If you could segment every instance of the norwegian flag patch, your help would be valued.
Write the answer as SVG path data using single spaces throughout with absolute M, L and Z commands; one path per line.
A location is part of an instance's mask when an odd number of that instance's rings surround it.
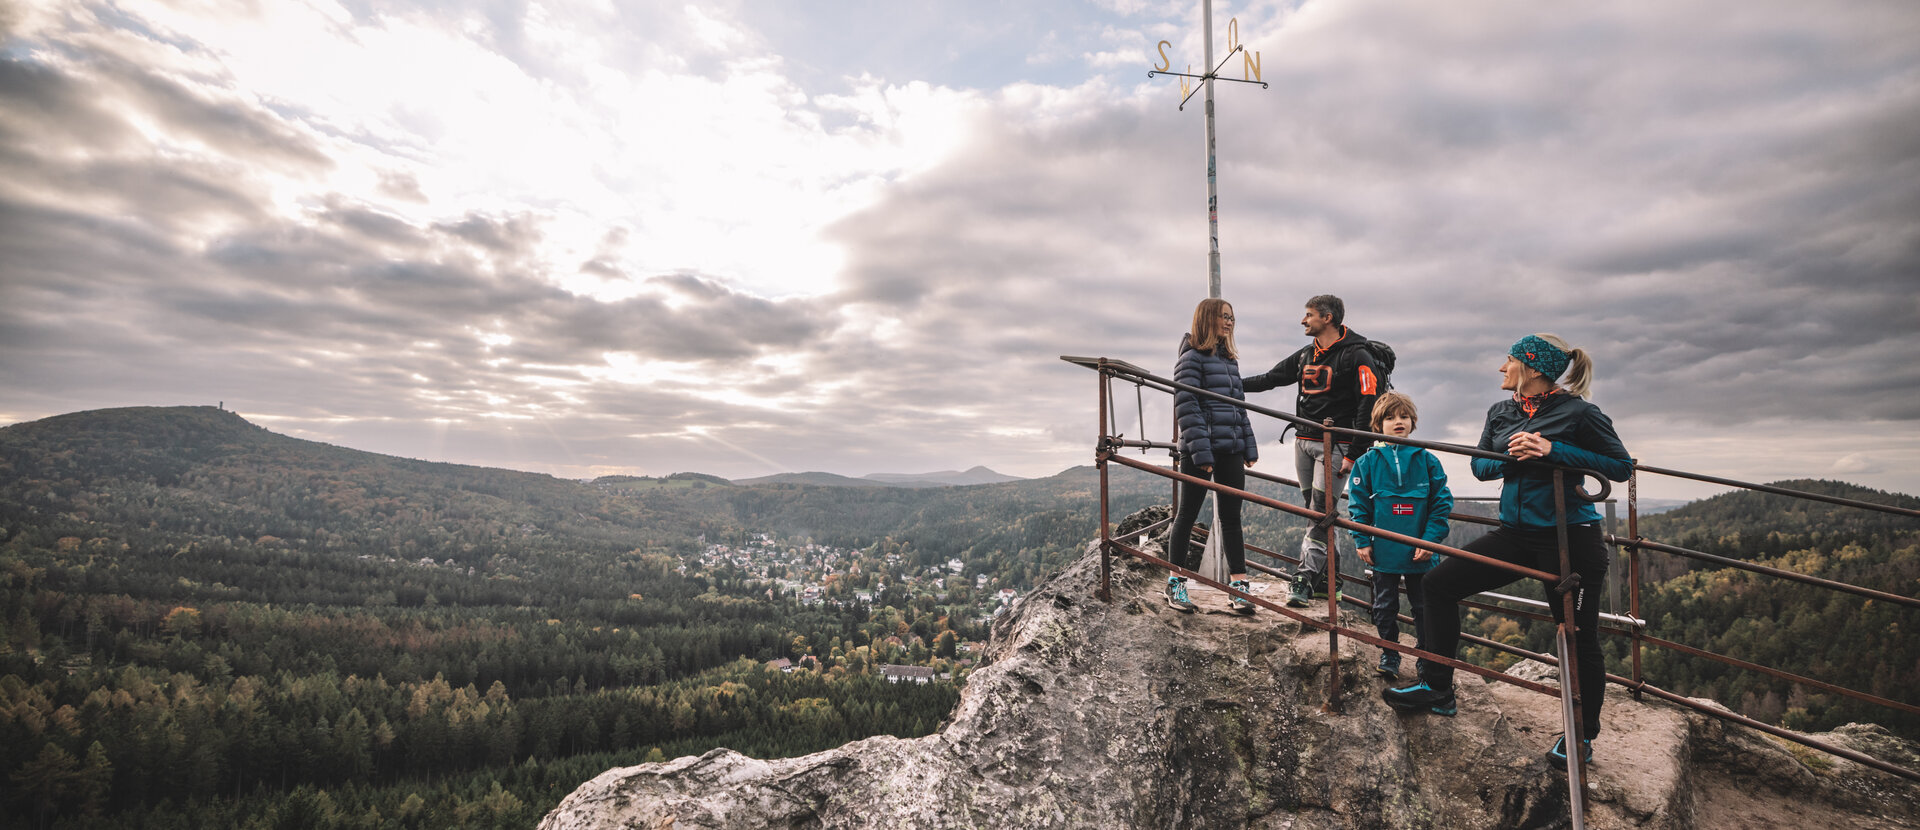
M 1411 504 L 1396 503 L 1392 505 L 1392 515 L 1401 516 L 1409 516 L 1415 514 L 1415 505 Z

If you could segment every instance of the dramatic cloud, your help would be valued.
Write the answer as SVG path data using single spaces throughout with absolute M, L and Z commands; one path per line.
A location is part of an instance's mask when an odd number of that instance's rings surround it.
M 1164 39 L 1177 70 L 1201 62 L 1194 3 L 843 5 L 832 10 L 741 0 L 707 5 L 237 4 L 229 8 L 69 2 L 12 11 L 0 65 L 0 422 L 104 406 L 224 402 L 271 429 L 379 452 L 575 475 L 700 470 L 736 478 L 804 468 L 854 474 L 987 466 L 1037 476 L 1091 460 L 1095 378 L 1058 355 L 1109 355 L 1163 373 L 1208 275 L 1200 98 L 1178 111 L 1179 81 L 1146 78 Z M 1268 85 L 1216 84 L 1224 294 L 1237 305 L 1244 371 L 1260 372 L 1298 346 L 1301 301 L 1327 291 L 1347 299 L 1352 328 L 1399 349 L 1397 385 L 1421 401 L 1423 438 L 1471 442 L 1497 389 L 1499 355 L 1520 334 L 1553 330 L 1592 352 L 1600 372 L 1595 397 L 1647 463 L 1749 479 L 1821 476 L 1920 493 L 1920 12 L 1900 2 L 1636 2 L 1584 7 L 1346 1 L 1215 5 L 1217 59 L 1225 57 L 1228 19 Z M 1167 434 L 1167 406 L 1116 416 L 1128 433 Z M 1647 481 L 1648 495 L 1697 495 L 1705 488 Z M 1223 77 L 1256 71 L 1234 56 Z

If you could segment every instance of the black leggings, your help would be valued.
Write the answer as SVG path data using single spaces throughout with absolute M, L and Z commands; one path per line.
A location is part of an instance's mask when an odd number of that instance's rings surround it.
M 1192 528 L 1203 505 L 1207 489 L 1198 485 L 1183 482 L 1180 487 L 1178 512 L 1171 529 L 1168 558 L 1173 564 L 1190 571 L 1197 571 L 1201 564 L 1202 552 L 1193 550 L 1191 544 Z M 1246 570 L 1241 520 L 1241 498 L 1218 493 L 1213 532 L 1219 533 L 1230 574 L 1244 574 Z M 1200 478 L 1209 478 L 1216 483 L 1236 489 L 1245 489 L 1245 469 L 1241 453 L 1214 453 L 1213 471 L 1210 475 L 1188 459 L 1182 459 L 1180 473 Z
M 1567 528 L 1571 566 L 1581 577 L 1581 587 L 1567 595 L 1574 600 L 1578 679 L 1582 706 L 1584 737 L 1590 739 L 1598 733 L 1605 686 L 1605 661 L 1599 645 L 1599 593 L 1608 565 L 1608 552 L 1597 525 L 1578 525 Z M 1429 651 L 1449 658 L 1457 655 L 1462 615 L 1458 603 L 1469 596 L 1513 583 L 1519 579 L 1510 571 L 1460 557 L 1447 557 L 1424 577 L 1422 587 L 1426 597 L 1425 638 Z M 1553 573 L 1560 571 L 1556 529 L 1523 529 L 1504 525 L 1463 546 L 1464 550 L 1506 562 Z M 1435 689 L 1451 688 L 1454 668 L 1431 662 L 1421 667 L 1420 677 Z M 1548 585 L 1547 598 L 1554 621 L 1563 620 L 1560 597 Z

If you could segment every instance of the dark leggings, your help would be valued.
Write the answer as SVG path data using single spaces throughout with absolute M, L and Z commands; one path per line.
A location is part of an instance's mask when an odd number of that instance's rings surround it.
M 1582 525 L 1568 527 L 1568 543 L 1572 568 L 1581 575 L 1581 587 L 1567 595 L 1573 599 L 1576 627 L 1577 669 L 1582 706 L 1584 737 L 1590 739 L 1598 733 L 1605 685 L 1605 659 L 1600 649 L 1598 623 L 1600 590 L 1608 565 L 1608 553 L 1598 526 Z M 1461 611 L 1457 604 L 1467 597 L 1518 581 L 1512 572 L 1461 557 L 1448 557 L 1424 577 L 1422 587 L 1426 599 L 1425 638 L 1429 650 L 1444 657 L 1456 657 L 1460 637 Z M 1465 550 L 1502 561 L 1554 573 L 1560 570 L 1557 537 L 1555 529 L 1522 529 L 1505 525 L 1463 546 Z M 1451 688 L 1454 668 L 1430 662 L 1421 668 L 1420 677 L 1436 689 Z M 1561 600 L 1548 586 L 1547 595 L 1553 619 L 1563 620 Z
M 1178 513 L 1172 526 L 1169 542 L 1169 561 L 1189 571 L 1198 571 L 1203 552 L 1194 550 L 1191 544 L 1192 528 L 1203 505 L 1207 489 L 1198 485 L 1183 482 L 1180 487 Z M 1214 532 L 1220 533 L 1229 574 L 1244 574 L 1246 569 L 1240 513 L 1242 499 L 1220 493 L 1217 499 Z M 1245 489 L 1245 470 L 1241 453 L 1214 453 L 1213 471 L 1210 475 L 1188 459 L 1183 459 L 1179 470 L 1184 474 L 1200 478 L 1209 478 L 1216 483 L 1236 489 Z

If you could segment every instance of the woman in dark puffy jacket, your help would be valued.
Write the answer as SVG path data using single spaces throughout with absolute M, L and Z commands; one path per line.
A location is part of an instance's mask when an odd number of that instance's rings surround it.
M 1174 395 L 1181 472 L 1237 489 L 1245 489 L 1245 467 L 1252 466 L 1259 453 L 1246 409 L 1179 389 Z M 1174 374 L 1175 381 L 1239 400 L 1245 400 L 1233 342 L 1234 316 L 1231 305 L 1218 298 L 1202 301 L 1195 310 L 1190 332 L 1182 338 Z M 1185 570 L 1197 570 L 1201 563 L 1201 553 L 1192 549 L 1191 533 L 1207 489 L 1198 485 L 1183 483 L 1180 488 L 1179 507 L 1169 538 L 1168 559 Z M 1244 592 L 1248 587 L 1240 514 L 1241 499 L 1222 494 L 1217 498 L 1214 531 L 1219 534 L 1233 587 Z M 1169 606 L 1190 613 L 1196 608 L 1188 598 L 1184 577 L 1170 576 L 1165 590 Z M 1253 604 L 1235 596 L 1231 603 L 1239 613 L 1253 613 Z
M 1463 550 L 1554 574 L 1560 570 L 1552 465 L 1587 468 L 1617 482 L 1629 479 L 1634 461 L 1619 438 L 1609 417 L 1587 399 L 1593 371 L 1589 355 L 1550 333 L 1523 336 L 1511 348 L 1500 368 L 1502 389 L 1512 394 L 1490 407 L 1478 449 L 1510 455 L 1521 463 L 1475 457 L 1470 464 L 1477 479 L 1502 481 L 1499 528 L 1463 546 Z M 1577 496 L 1578 475 L 1568 474 L 1559 495 L 1567 509 L 1567 539 L 1572 567 L 1580 576 L 1580 584 L 1563 596 L 1547 587 L 1552 619 L 1562 620 L 1562 602 L 1573 602 L 1577 658 L 1576 670 L 1583 717 L 1580 736 L 1562 736 L 1546 754 L 1557 764 L 1565 764 L 1570 746 L 1591 761 L 1593 737 L 1599 732 L 1606 677 L 1598 633 L 1598 593 L 1609 565 L 1596 507 Z M 1465 558 L 1451 556 L 1426 575 L 1425 647 L 1442 656 L 1455 657 L 1460 637 L 1459 603 L 1467 597 L 1517 581 L 1512 572 Z M 1387 702 L 1402 710 L 1454 715 L 1453 667 L 1427 662 L 1421 666 L 1419 682 L 1382 693 Z

